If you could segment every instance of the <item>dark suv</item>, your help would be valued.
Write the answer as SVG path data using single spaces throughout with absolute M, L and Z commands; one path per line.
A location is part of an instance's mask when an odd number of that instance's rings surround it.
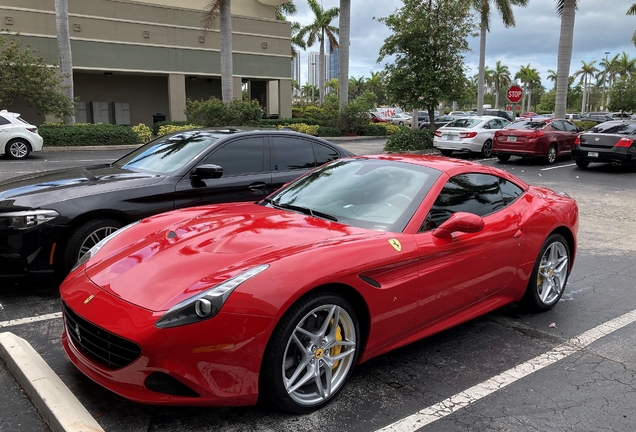
M 483 111 L 483 115 L 486 116 L 495 116 L 503 118 L 508 120 L 511 121 L 513 120 L 511 114 L 504 110 L 500 110 L 484 109 Z
M 595 122 L 598 124 L 603 123 L 609 121 L 615 120 L 612 116 L 611 114 L 602 112 L 594 112 L 587 114 L 583 114 L 581 120 L 584 121 L 588 121 Z

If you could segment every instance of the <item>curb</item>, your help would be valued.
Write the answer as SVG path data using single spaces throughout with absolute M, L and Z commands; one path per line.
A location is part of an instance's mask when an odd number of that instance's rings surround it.
M 0 336 L 0 357 L 19 384 L 27 394 L 53 432 L 103 432 L 102 428 L 42 358 L 27 341 L 10 332 L 2 332 Z

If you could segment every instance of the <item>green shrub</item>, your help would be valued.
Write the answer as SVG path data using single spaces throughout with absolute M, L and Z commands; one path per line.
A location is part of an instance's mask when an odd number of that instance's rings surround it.
M 385 129 L 385 135 L 392 135 L 401 131 L 401 127 L 388 122 L 384 122 L 386 123 L 377 123 L 376 125 L 381 127 Z
M 272 127 L 276 128 L 280 126 L 287 126 L 293 124 L 297 124 L 301 123 L 311 125 L 316 125 L 319 123 L 315 120 L 306 118 L 287 118 L 285 119 L 263 119 L 258 122 L 258 125 L 264 127 Z
M 174 126 L 182 126 L 190 124 L 190 122 L 186 121 L 162 121 L 160 122 L 154 123 L 151 128 L 152 132 L 152 135 L 157 136 L 159 132 L 159 129 L 163 126 L 171 125 Z
M 318 137 L 339 137 L 340 135 L 340 131 L 337 127 L 323 126 L 319 126 L 317 134 Z
M 391 135 L 388 139 L 384 149 L 385 152 L 401 152 L 422 151 L 433 148 L 433 133 L 427 129 L 409 130 L 403 130 L 395 134 Z
M 586 131 L 597 125 L 597 122 L 581 120 L 573 120 L 572 123 L 578 127 L 581 127 Z
M 141 122 L 139 125 L 135 126 L 132 127 L 133 131 L 137 134 L 138 138 L 138 143 L 145 143 L 151 140 L 152 134 L 152 132 L 150 128 Z
M 367 124 L 361 131 L 362 135 L 367 136 L 385 136 L 386 134 L 386 129 L 382 126 L 379 124 L 370 123 L 372 124 Z
M 188 122 L 192 124 L 200 124 L 205 127 L 236 126 L 257 125 L 261 119 L 262 111 L 257 100 L 246 101 L 235 99 L 227 105 L 219 99 L 214 98 L 207 100 L 194 100 L 188 99 L 185 112 Z
M 74 125 L 67 125 L 59 124 L 53 125 L 47 124 L 43 124 L 38 127 L 38 133 L 44 138 L 44 145 L 49 146 L 80 146 L 103 145 L 117 145 L 138 144 L 139 138 L 133 129 L 127 126 L 123 126 L 107 124 L 93 124 L 79 123 Z
M 157 136 L 161 136 L 180 131 L 198 128 L 201 128 L 202 126 L 191 124 L 187 124 L 185 125 L 167 125 L 161 126 L 157 135 Z
M 309 125 L 301 123 L 296 123 L 288 126 L 286 126 L 280 125 L 278 128 L 288 127 L 294 131 L 310 135 L 316 136 L 318 132 L 319 126 L 317 125 Z
M 341 111 L 339 127 L 342 133 L 346 135 L 356 134 L 360 134 L 369 123 L 370 119 L 369 110 L 370 112 L 371 107 L 359 98 L 342 107 Z

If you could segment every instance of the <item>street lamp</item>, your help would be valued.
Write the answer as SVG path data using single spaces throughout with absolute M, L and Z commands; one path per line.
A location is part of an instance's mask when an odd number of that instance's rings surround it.
M 611 52 L 605 52 L 605 65 L 603 79 L 603 84 L 602 101 L 602 105 L 601 109 L 607 112 L 606 99 L 605 100 L 606 84 L 607 73 L 608 63 L 608 56 Z
M 311 74 L 312 78 L 311 82 L 312 100 L 312 105 L 314 102 L 314 90 L 315 84 L 314 86 L 316 72 L 315 69 L 315 62 L 311 62 L 312 73 Z

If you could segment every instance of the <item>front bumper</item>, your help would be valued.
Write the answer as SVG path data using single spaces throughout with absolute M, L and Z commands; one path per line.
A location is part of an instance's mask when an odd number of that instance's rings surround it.
M 54 270 L 55 253 L 61 228 L 48 224 L 43 224 L 33 228 L 24 230 L 0 230 L 0 277 L 20 277 L 32 273 L 48 273 Z
M 90 378 L 106 388 L 126 398 L 137 402 L 168 405 L 216 406 L 235 406 L 255 404 L 258 397 L 258 379 L 262 356 L 270 334 L 276 323 L 272 317 L 223 313 L 203 322 L 169 329 L 158 329 L 153 325 L 163 313 L 150 311 L 130 304 L 103 291 L 88 279 L 82 268 L 70 274 L 60 288 L 62 300 L 67 308 L 87 322 L 98 327 L 103 332 L 128 341 L 140 347 L 140 355 L 122 367 L 110 367 L 91 354 L 78 340 L 84 330 L 82 326 L 68 328 L 69 322 L 65 313 L 62 342 L 67 355 L 77 368 Z M 190 390 L 174 392 L 175 388 Z

